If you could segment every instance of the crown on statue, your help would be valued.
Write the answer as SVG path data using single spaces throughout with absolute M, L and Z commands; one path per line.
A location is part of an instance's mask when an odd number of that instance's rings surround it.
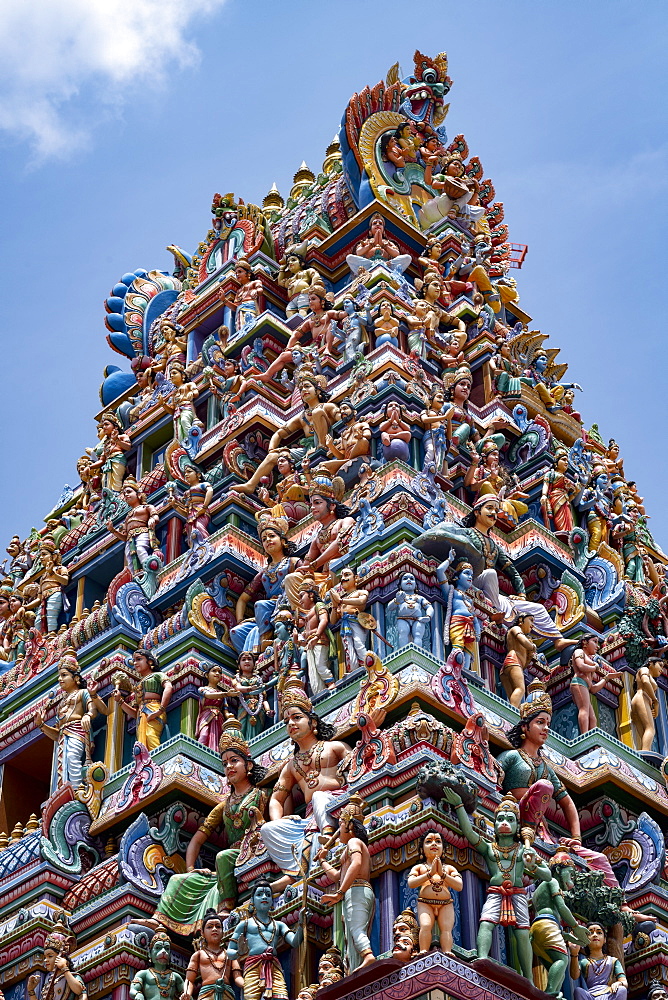
M 318 388 L 324 391 L 327 387 L 327 380 L 325 376 L 321 374 L 316 374 L 313 368 L 310 364 L 303 364 L 300 368 L 295 377 L 295 383 L 298 389 L 305 382 L 309 382 L 313 384 Z
M 246 758 L 250 759 L 251 755 L 247 742 L 243 739 L 241 723 L 235 718 L 229 718 L 225 720 L 222 729 L 222 733 L 219 740 L 219 752 L 221 755 L 229 751 L 234 751 L 239 753 Z
M 328 500 L 339 502 L 342 498 L 345 491 L 345 485 L 342 478 L 337 476 L 332 479 L 327 475 L 323 473 L 315 474 L 309 484 L 309 496 L 312 497 L 316 495 L 321 496 Z
M 511 793 L 506 793 L 497 806 L 495 812 L 496 813 L 503 811 L 512 811 L 516 816 L 519 822 L 520 814 L 520 808 L 519 803 Z
M 44 943 L 44 949 L 50 949 L 64 955 L 68 955 L 76 944 L 74 936 L 68 927 L 60 920 L 58 920 L 51 931 L 47 936 Z
M 527 690 L 527 695 L 525 700 L 519 707 L 520 720 L 524 720 L 530 716 L 543 712 L 552 715 L 552 702 L 550 697 L 541 681 L 534 680 L 530 684 Z
M 299 677 L 293 675 L 291 678 L 288 678 L 286 685 L 282 692 L 281 701 L 281 715 L 291 708 L 296 708 L 307 714 L 311 714 L 313 710 L 312 702 L 307 695 L 303 683 Z
M 364 810 L 365 802 L 359 794 L 354 793 L 350 798 L 349 802 L 342 810 L 340 814 L 340 821 L 347 822 L 353 819 L 358 819 L 363 822 L 364 814 Z
M 263 533 L 269 530 L 273 531 L 281 537 L 286 537 L 289 527 L 289 520 L 285 517 L 279 516 L 275 516 L 266 511 L 256 514 L 256 518 L 258 522 L 258 534 L 261 538 Z

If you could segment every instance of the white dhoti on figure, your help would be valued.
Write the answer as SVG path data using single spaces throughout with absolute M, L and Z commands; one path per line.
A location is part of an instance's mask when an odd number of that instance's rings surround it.
M 346 944 L 347 972 L 351 973 L 360 966 L 364 957 L 372 951 L 369 936 L 375 908 L 375 895 L 369 883 L 362 880 L 356 880 L 350 888 L 345 893 L 342 903 L 344 930 Z
M 305 818 L 290 816 L 264 823 L 260 829 L 260 836 L 272 861 L 285 873 L 296 877 L 300 876 L 299 865 L 303 849 L 302 845 L 308 830 L 316 828 L 321 833 L 327 826 L 334 827 L 334 823 L 328 812 L 335 804 L 337 796 L 343 793 L 339 790 L 314 792 L 311 802 L 311 814 Z M 311 854 L 317 853 L 321 846 L 314 836 L 311 848 Z
M 504 613 L 504 621 L 507 625 L 512 622 L 518 614 L 530 614 L 534 617 L 533 631 L 544 638 L 561 638 L 561 633 L 553 620 L 544 606 L 521 597 L 510 597 L 500 593 L 497 572 L 493 569 L 485 569 L 474 581 L 474 585 L 483 591 L 493 605 L 500 611 Z
M 310 648 L 306 650 L 306 659 L 309 685 L 312 693 L 316 694 L 326 689 L 326 686 L 334 682 L 334 677 L 329 667 L 329 643 Z

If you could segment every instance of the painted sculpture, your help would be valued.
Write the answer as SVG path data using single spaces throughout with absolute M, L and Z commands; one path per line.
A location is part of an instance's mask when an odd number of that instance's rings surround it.
M 419 928 L 419 947 L 421 952 L 427 952 L 431 945 L 434 928 L 438 926 L 439 942 L 443 951 L 451 954 L 453 942 L 452 932 L 455 918 L 452 890 L 460 891 L 463 885 L 461 876 L 453 866 L 442 861 L 444 846 L 441 834 L 437 831 L 430 831 L 421 837 L 421 850 L 423 861 L 411 869 L 406 883 L 411 887 L 419 887 L 417 909 Z
M 171 944 L 168 934 L 163 930 L 159 930 L 153 935 L 149 947 L 149 958 L 150 964 L 148 969 L 137 971 L 131 983 L 129 992 L 130 1000 L 180 1000 L 185 991 L 185 985 L 183 977 L 178 973 L 173 971 L 170 966 L 171 956 Z
M 234 992 L 230 985 L 231 981 L 243 989 L 243 979 L 238 961 L 230 961 L 222 944 L 223 936 L 223 918 L 214 908 L 205 913 L 202 922 L 200 947 L 193 952 L 185 976 L 185 996 L 192 997 L 195 985 L 199 980 L 198 998 L 206 999 L 221 994 L 229 1000 L 233 1000 Z
M 84 981 L 80 975 L 74 972 L 72 961 L 69 956 L 75 942 L 72 934 L 62 923 L 57 922 L 44 940 L 43 955 L 46 977 L 40 988 L 40 977 L 36 973 L 28 977 L 26 989 L 29 1000 L 48 1000 L 73 1000 L 80 997 L 87 998 L 86 990 Z
M 114 700 L 119 703 L 122 710 L 128 717 L 137 720 L 136 737 L 138 742 L 143 744 L 150 751 L 155 750 L 160 744 L 166 723 L 167 711 L 173 690 L 172 684 L 165 673 L 160 670 L 159 662 L 155 654 L 140 648 L 133 653 L 132 660 L 133 667 L 139 675 L 139 680 L 134 686 L 131 705 L 122 690 L 116 690 L 113 695 Z
M 97 713 L 82 676 L 74 650 L 69 650 L 61 658 L 58 669 L 58 679 L 62 694 L 56 710 L 55 725 L 47 725 L 40 710 L 35 714 L 35 725 L 55 743 L 54 754 L 53 784 L 59 786 L 69 781 L 76 789 L 83 781 L 85 764 L 91 760 L 91 741 L 90 732 L 92 720 Z

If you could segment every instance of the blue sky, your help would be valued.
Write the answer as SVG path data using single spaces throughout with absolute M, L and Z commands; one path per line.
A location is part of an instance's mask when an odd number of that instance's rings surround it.
M 76 483 L 75 459 L 96 440 L 94 420 L 103 367 L 124 362 L 105 345 L 103 301 L 122 273 L 141 267 L 170 269 L 166 245 L 173 242 L 192 252 L 209 228 L 211 196 L 230 191 L 259 204 L 274 180 L 285 196 L 302 158 L 317 171 L 351 93 L 382 78 L 397 59 L 408 73 L 416 46 L 429 55 L 447 50 L 452 87 L 447 132 L 464 133 L 505 205 L 511 241 L 529 244 L 529 256 L 518 278 L 523 306 L 569 364 L 569 375 L 586 390 L 576 399 L 588 426 L 596 420 L 603 435 L 620 441 L 627 477 L 637 480 L 658 538 L 668 549 L 668 533 L 662 521 L 666 483 L 665 211 L 668 165 L 665 101 L 668 8 L 664 2 L 513 0 L 468 3 L 343 0 L 274 3 L 235 0 L 44 0 L 34 5 L 8 0 L 0 11 L 0 166 L 3 364 L 0 373 L 2 499 L 0 543 L 39 525 L 66 483 Z

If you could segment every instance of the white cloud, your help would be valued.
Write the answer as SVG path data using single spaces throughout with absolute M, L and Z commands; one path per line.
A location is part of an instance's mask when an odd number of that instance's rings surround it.
M 67 156 L 86 142 L 90 125 L 82 106 L 102 110 L 122 101 L 133 85 L 158 86 L 175 70 L 195 64 L 199 56 L 196 45 L 186 35 L 193 22 L 220 9 L 225 0 L 40 0 L 0 0 L 0 128 L 21 140 L 30 142 L 38 159 Z

